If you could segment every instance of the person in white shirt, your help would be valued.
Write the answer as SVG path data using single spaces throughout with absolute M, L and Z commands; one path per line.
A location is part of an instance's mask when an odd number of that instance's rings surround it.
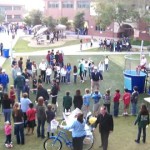
M 41 63 L 39 65 L 39 69 L 41 70 L 41 74 L 43 81 L 44 82 L 45 82 L 46 72 L 47 64 L 44 60 L 44 58 Z
M 62 67 L 60 71 L 61 77 L 61 82 L 63 83 L 64 82 L 65 84 L 66 80 L 66 75 L 67 71 L 66 70 L 66 66 L 65 66 L 63 67 Z
M 137 74 L 139 75 L 141 70 L 142 70 L 143 68 L 144 72 L 147 66 L 147 60 L 145 56 L 146 55 L 142 55 L 141 57 L 140 64 L 136 69 Z
M 105 68 L 106 71 L 108 71 L 108 69 L 109 59 L 107 55 L 104 60 Z
M 98 69 L 101 74 L 104 72 L 104 62 L 102 61 L 100 61 L 98 65 Z
M 46 83 L 49 84 L 51 83 L 51 77 L 52 71 L 51 66 L 48 66 L 46 70 Z

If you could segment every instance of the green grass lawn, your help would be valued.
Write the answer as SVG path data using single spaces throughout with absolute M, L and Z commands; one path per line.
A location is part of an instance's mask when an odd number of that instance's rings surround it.
M 28 46 L 29 43 L 30 42 L 21 38 L 17 41 L 17 42 L 13 49 L 15 52 L 29 52 L 40 51 L 49 49 L 58 48 L 64 46 L 68 46 L 72 45 L 79 44 L 79 40 L 75 39 L 77 40 L 70 40 L 66 41 L 63 45 L 54 46 L 50 45 L 49 47 L 32 47 Z
M 141 46 L 141 40 L 137 40 L 131 39 L 131 43 L 132 45 L 136 45 Z M 143 47 L 144 46 L 150 46 L 150 41 L 144 41 Z
M 134 123 L 135 117 L 121 117 L 117 118 L 114 118 L 114 132 L 110 134 L 109 145 L 109 150 L 149 150 L 150 148 L 150 132 L 148 127 L 147 134 L 147 143 L 138 145 L 134 141 L 137 135 L 137 127 L 133 125 Z M 109 88 L 111 89 L 111 95 L 113 96 L 114 93 L 116 88 L 120 88 L 121 94 L 123 93 L 123 83 L 124 83 L 123 79 L 124 59 L 124 55 L 120 55 L 118 56 L 114 55 L 110 55 L 109 57 L 110 61 L 109 66 L 109 71 L 103 73 L 104 79 L 105 80 L 101 82 L 100 87 L 100 91 L 103 95 L 104 94 L 106 89 Z M 68 84 L 60 84 L 60 90 L 58 98 L 58 102 L 59 106 L 58 110 L 58 114 L 57 114 L 59 119 L 62 118 L 62 98 L 65 94 L 65 92 L 69 90 L 72 97 L 75 93 L 76 89 L 80 89 L 83 96 L 84 92 L 85 87 L 86 88 L 90 88 L 90 80 L 85 81 L 85 83 L 80 83 L 79 81 L 81 80 L 78 80 L 77 84 L 73 84 L 73 76 L 71 79 L 71 84 L 67 85 Z M 16 150 L 43 150 L 43 140 L 37 138 L 36 135 L 36 131 L 35 134 L 31 136 L 26 136 L 26 144 L 23 146 L 18 146 L 14 143 L 16 143 L 15 138 L 13 138 L 14 145 L 15 145 L 13 149 Z M 77 65 L 78 64 L 77 60 L 82 59 L 80 58 L 88 59 L 89 57 L 94 61 L 96 65 L 98 64 L 100 60 L 103 60 L 105 56 L 100 56 L 65 56 L 65 64 L 69 62 L 73 65 Z M 4 143 L 5 138 L 3 132 L 3 119 L 1 115 L 0 118 L 0 150 L 5 150 L 3 143 Z M 94 146 L 91 150 L 99 150 L 100 142 L 100 137 L 97 128 L 94 134 L 95 136 L 95 142 Z M 7 60 L 3 67 L 6 68 L 8 74 L 11 75 L 10 60 Z M 35 60 L 38 65 L 44 56 L 37 56 L 31 57 L 29 56 L 31 60 Z M 141 94 L 140 97 L 139 102 L 139 106 L 143 101 L 143 97 L 147 97 L 147 95 L 145 94 Z M 123 112 L 123 104 L 121 100 L 120 105 L 120 114 L 124 113 Z M 30 97 L 30 98 L 33 102 L 35 101 L 35 97 L 31 92 Z M 113 111 L 113 102 L 111 105 L 111 114 Z M 47 88 L 51 88 L 51 86 L 49 85 L 43 85 Z M 67 150 L 67 148 L 63 146 L 63 150 Z M 92 109 L 92 104 L 93 102 L 91 100 L 91 111 Z M 26 59 L 25 56 L 24 59 Z M 11 82 L 12 84 L 12 79 Z M 102 100 L 101 103 L 102 105 Z

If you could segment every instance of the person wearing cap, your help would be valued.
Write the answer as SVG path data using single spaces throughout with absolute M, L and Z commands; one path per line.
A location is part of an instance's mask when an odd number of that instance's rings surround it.
M 14 82 L 14 86 L 17 91 L 17 94 L 18 102 L 20 102 L 20 95 L 22 91 L 22 94 L 24 89 L 25 83 L 25 78 L 22 74 L 21 76 L 21 72 L 17 72 L 17 76 Z
M 97 119 L 95 125 L 95 129 L 99 123 L 99 131 L 101 138 L 101 146 L 99 146 L 103 148 L 103 150 L 107 150 L 108 144 L 108 140 L 110 132 L 112 132 L 114 127 L 113 119 L 112 114 L 111 116 L 108 112 L 107 114 L 107 108 L 104 106 L 103 105 L 100 109 L 100 113 L 98 114 Z
M 103 80 L 103 78 L 102 74 L 98 71 L 97 66 L 94 66 L 94 69 L 92 73 L 91 74 L 91 90 L 92 94 L 95 90 L 98 90 L 99 92 L 99 88 L 100 84 L 99 85 L 100 80 Z
M 8 92 L 8 85 L 9 81 L 9 77 L 5 72 L 5 68 L 4 70 L 3 68 L 2 73 L 0 76 L 0 84 L 2 84 L 3 88 L 3 92 Z

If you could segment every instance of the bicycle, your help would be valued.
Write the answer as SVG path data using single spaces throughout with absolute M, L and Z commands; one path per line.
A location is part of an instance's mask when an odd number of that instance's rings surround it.
M 62 140 L 66 145 L 66 146 L 72 150 L 73 149 L 72 140 L 68 138 L 67 133 L 61 130 L 60 130 L 56 136 L 51 136 L 47 139 L 45 140 L 43 145 L 45 150 L 61 150 L 62 148 Z M 83 145 L 83 150 L 89 150 L 93 147 L 94 141 L 93 134 L 90 129 L 89 127 L 89 130 L 85 130 L 90 134 L 86 135 L 86 137 L 84 138 Z

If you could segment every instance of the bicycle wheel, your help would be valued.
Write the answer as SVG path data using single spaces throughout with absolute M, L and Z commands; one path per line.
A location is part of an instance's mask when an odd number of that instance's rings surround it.
M 84 138 L 83 143 L 83 150 L 90 150 L 93 146 L 94 142 L 94 138 L 92 134 L 90 135 L 88 135 Z
M 58 139 L 55 137 L 51 137 L 45 140 L 43 145 L 45 150 L 61 150 L 62 148 L 62 142 Z

